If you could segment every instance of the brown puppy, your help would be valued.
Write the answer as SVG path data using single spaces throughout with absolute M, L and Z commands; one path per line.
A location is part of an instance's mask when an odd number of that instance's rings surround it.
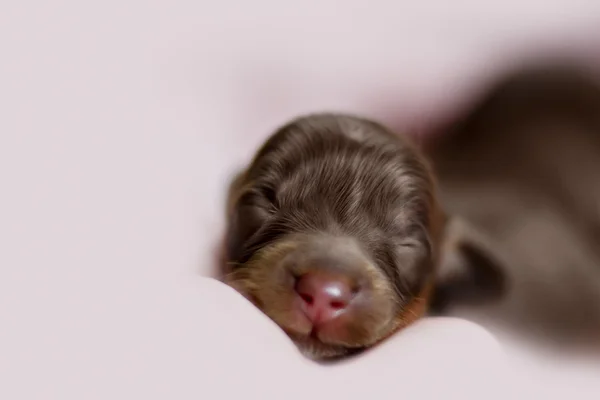
M 457 245 L 451 245 L 440 265 L 439 288 L 434 305 L 436 310 L 474 319 L 478 322 L 512 332 L 529 334 L 535 340 L 550 339 L 549 344 L 573 345 L 600 344 L 600 88 L 589 72 L 567 66 L 543 64 L 517 71 L 503 78 L 474 104 L 473 108 L 443 129 L 443 135 L 428 145 L 428 153 L 436 169 L 440 187 L 440 200 L 447 211 L 458 217 L 464 230 Z M 479 254 L 474 256 L 463 248 L 469 242 L 478 244 Z M 454 251 L 462 245 L 462 252 Z M 482 302 L 494 298 L 494 302 Z
M 305 354 L 314 358 L 337 357 L 371 346 L 422 315 L 425 311 L 432 285 L 439 248 L 443 218 L 436 201 L 434 181 L 426 161 L 406 138 L 393 134 L 384 127 L 368 120 L 346 115 L 318 114 L 299 118 L 280 128 L 263 146 L 249 166 L 232 184 L 228 209 L 227 256 L 230 269 L 225 280 L 246 296 L 287 332 Z

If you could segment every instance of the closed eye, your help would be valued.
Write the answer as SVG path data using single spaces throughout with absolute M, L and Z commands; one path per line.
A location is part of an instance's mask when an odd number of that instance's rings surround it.
M 414 249 L 422 247 L 422 244 L 419 240 L 415 239 L 403 239 L 397 244 L 401 247 L 408 248 L 414 248 Z
M 429 251 L 429 246 L 427 241 L 423 241 L 418 238 L 402 238 L 394 243 L 395 253 L 399 256 L 404 257 L 404 256 L 420 258 L 427 255 Z

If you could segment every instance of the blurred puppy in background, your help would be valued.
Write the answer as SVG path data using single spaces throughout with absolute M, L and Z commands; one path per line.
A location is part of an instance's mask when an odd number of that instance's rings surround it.
M 445 251 L 440 270 L 446 285 L 437 294 L 431 310 L 471 318 L 483 324 L 491 324 L 551 345 L 597 346 L 600 342 L 600 88 L 590 71 L 565 64 L 539 64 L 517 71 L 501 79 L 463 115 L 443 127 L 425 149 L 433 164 L 439 181 L 439 196 L 445 210 L 454 216 L 455 229 L 486 250 L 475 256 L 469 252 Z M 460 246 L 461 241 L 447 241 L 450 246 Z M 500 281 L 505 290 L 498 291 Z

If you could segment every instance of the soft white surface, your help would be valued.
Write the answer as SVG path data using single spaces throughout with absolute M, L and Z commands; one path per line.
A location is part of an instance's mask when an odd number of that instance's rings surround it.
M 479 327 L 459 320 L 424 320 L 360 359 L 334 366 L 322 366 L 310 362 L 301 356 L 285 334 L 248 302 L 229 288 L 213 280 L 200 278 L 192 284 L 143 283 L 134 289 L 135 294 L 113 291 L 107 305 L 104 297 L 83 296 L 79 299 L 87 307 L 76 314 L 73 308 L 50 311 L 43 322 L 40 315 L 21 317 L 20 326 L 4 333 L 2 351 L 0 397 L 4 399 L 149 399 L 226 399 L 246 398 L 263 400 L 341 398 L 356 400 L 368 398 L 395 399 L 400 395 L 412 398 L 438 398 L 447 390 L 464 398 L 478 398 L 504 371 L 503 357 L 494 339 Z
M 558 46 L 593 53 L 600 47 L 600 3 L 596 0 L 527 0 L 434 2 L 330 0 L 288 2 L 273 0 L 238 1 L 132 0 L 79 1 L 5 0 L 0 5 L 0 378 L 0 399 L 204 398 L 201 385 L 225 382 L 225 389 L 247 393 L 247 386 L 235 384 L 246 374 L 261 374 L 242 361 L 242 372 L 231 355 L 222 359 L 230 376 L 203 375 L 203 368 L 215 362 L 202 359 L 206 347 L 198 337 L 227 331 L 230 321 L 209 319 L 211 297 L 201 292 L 199 273 L 209 274 L 214 247 L 221 235 L 224 186 L 231 173 L 245 162 L 271 129 L 297 113 L 325 109 L 356 111 L 388 121 L 427 124 L 430 116 L 453 109 L 476 82 L 514 56 L 531 54 L 531 49 Z M 464 356 L 470 360 L 496 351 L 485 334 L 462 327 L 457 332 L 470 344 L 471 333 L 483 340 Z M 414 337 L 398 347 L 399 356 L 389 368 L 401 375 L 416 358 L 403 359 Z M 386 372 L 382 389 L 391 398 L 402 382 Z M 444 348 L 461 348 L 456 336 L 449 335 Z M 279 337 L 268 344 L 288 349 L 290 344 Z M 346 382 L 348 394 L 352 387 L 341 374 L 330 382 Z M 435 330 L 420 343 L 440 339 Z M 578 385 L 579 390 L 593 394 L 593 386 Z M 523 363 L 523 372 L 538 370 Z M 241 330 L 222 334 L 244 336 Z

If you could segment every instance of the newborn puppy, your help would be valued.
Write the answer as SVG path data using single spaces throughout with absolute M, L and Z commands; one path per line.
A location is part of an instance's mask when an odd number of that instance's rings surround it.
M 436 201 L 434 181 L 427 162 L 407 139 L 392 133 L 377 123 L 349 115 L 319 114 L 299 118 L 282 127 L 268 139 L 249 166 L 232 184 L 229 196 L 226 248 L 229 270 L 225 281 L 241 292 L 288 333 L 303 353 L 313 358 L 339 357 L 373 345 L 424 314 L 431 290 L 444 219 Z

